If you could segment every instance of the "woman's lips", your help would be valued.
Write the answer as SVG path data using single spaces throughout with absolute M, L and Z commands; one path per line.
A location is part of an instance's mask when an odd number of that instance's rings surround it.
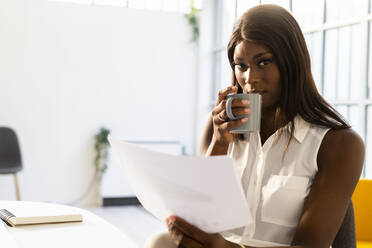
M 266 93 L 266 91 L 254 91 L 249 93 L 254 93 L 261 94 L 261 95 Z
M 262 95 L 263 94 L 267 93 L 267 91 L 265 90 L 260 90 L 252 89 L 254 90 L 250 90 L 246 91 L 248 90 L 243 91 L 243 93 L 250 94 L 254 93 Z

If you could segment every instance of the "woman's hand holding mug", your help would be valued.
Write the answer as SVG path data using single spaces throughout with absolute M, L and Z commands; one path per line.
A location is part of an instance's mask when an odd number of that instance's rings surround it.
M 228 120 L 226 109 L 226 95 L 233 93 L 237 93 L 237 86 L 231 86 L 219 91 L 218 98 L 216 105 L 212 112 L 213 130 L 213 134 L 217 144 L 227 145 L 231 142 L 233 138 L 233 134 L 229 132 L 232 128 L 238 127 L 244 124 L 249 119 L 245 118 L 234 120 Z M 249 100 L 239 99 L 233 99 L 231 106 L 232 112 L 234 116 L 244 115 L 248 115 L 250 113 L 250 109 L 246 108 L 249 104 Z

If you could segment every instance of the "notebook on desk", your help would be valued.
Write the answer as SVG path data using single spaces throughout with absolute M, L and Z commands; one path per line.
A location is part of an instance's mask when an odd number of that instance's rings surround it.
M 23 225 L 46 224 L 57 223 L 78 222 L 82 222 L 83 219 L 81 214 L 69 214 L 47 215 L 40 215 L 36 216 L 30 215 L 24 215 L 16 216 L 12 213 L 9 211 L 5 209 L 1 209 L 0 212 L 0 219 L 6 223 L 8 225 L 13 227 Z

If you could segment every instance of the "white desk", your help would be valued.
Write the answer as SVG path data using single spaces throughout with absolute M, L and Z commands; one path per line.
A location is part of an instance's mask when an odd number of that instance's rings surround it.
M 38 209 L 47 212 L 53 212 L 53 211 L 69 213 L 81 213 L 83 216 L 83 222 L 77 223 L 46 224 L 40 225 L 34 225 L 15 227 L 10 227 L 0 220 L 0 247 L 9 248 L 72 248 L 70 247 L 109 248 L 138 248 L 135 243 L 122 233 L 115 227 L 101 218 L 86 210 L 68 206 L 56 204 L 35 202 L 15 201 L 0 201 L 0 209 L 22 209 L 22 212 Z

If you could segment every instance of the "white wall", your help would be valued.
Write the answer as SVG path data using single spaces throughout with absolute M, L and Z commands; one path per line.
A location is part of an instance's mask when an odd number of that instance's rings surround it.
M 40 0 L 0 0 L 0 125 L 12 126 L 19 135 L 25 168 L 20 174 L 21 195 L 24 200 L 52 201 L 64 203 L 72 201 L 83 193 L 93 174 L 93 136 L 102 124 L 111 129 L 114 136 L 130 140 L 176 140 L 186 145 L 188 154 L 194 152 L 195 66 L 196 50 L 190 42 L 191 31 L 183 15 L 175 13 L 154 12 L 116 7 L 81 5 Z M 0 199 L 15 199 L 12 176 L 0 176 Z
M 214 11 L 217 1 L 213 0 L 203 0 L 203 8 L 200 23 L 200 31 L 199 54 L 199 62 L 198 60 L 199 67 L 197 92 L 196 96 L 197 96 L 196 120 L 196 143 L 195 147 L 198 148 L 200 138 L 205 128 L 205 124 L 209 116 L 211 111 L 216 103 L 211 101 L 215 98 L 213 91 L 213 82 L 214 78 L 213 75 L 214 51 L 216 44 L 216 39 L 215 31 L 213 28 L 215 24 L 215 15 Z

